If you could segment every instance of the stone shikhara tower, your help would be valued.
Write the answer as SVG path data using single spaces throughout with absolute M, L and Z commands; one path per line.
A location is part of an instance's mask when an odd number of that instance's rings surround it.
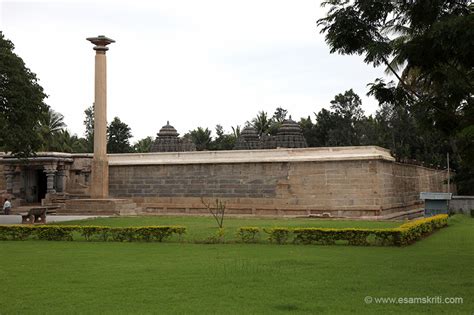
M 107 146 L 107 137 L 106 139 L 107 127 L 106 115 L 107 111 L 107 85 L 106 52 L 109 48 L 106 46 L 116 41 L 101 35 L 97 37 L 86 38 L 95 45 L 93 49 L 96 51 L 95 60 L 95 91 L 94 114 L 94 156 L 91 169 L 91 188 L 90 192 L 91 198 L 108 198 L 109 175 L 108 168 L 108 159 L 106 150 Z

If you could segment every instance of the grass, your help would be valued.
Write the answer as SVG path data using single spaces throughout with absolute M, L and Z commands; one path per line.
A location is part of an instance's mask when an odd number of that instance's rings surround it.
M 59 224 L 78 225 L 93 225 L 117 227 L 139 226 L 162 225 L 182 225 L 187 227 L 187 232 L 182 240 L 191 242 L 204 240 L 216 234 L 217 228 L 217 224 L 213 218 L 209 216 L 194 217 L 190 216 L 181 217 L 177 216 L 151 216 L 147 217 L 121 217 L 99 218 L 87 220 L 63 222 Z M 355 221 L 330 220 L 301 218 L 295 219 L 284 219 L 280 218 L 270 219 L 248 218 L 237 218 L 231 217 L 224 220 L 225 240 L 234 240 L 238 228 L 245 226 L 255 226 L 264 228 L 279 227 L 316 227 L 339 228 L 389 228 L 396 227 L 402 224 L 400 221 Z
M 89 242 L 5 241 L 0 243 L 0 314 L 67 314 L 71 313 L 136 314 L 156 313 L 277 314 L 312 314 L 319 313 L 342 314 L 352 313 L 363 314 L 412 314 L 471 314 L 474 309 L 474 282 L 473 278 L 474 242 L 472 235 L 474 220 L 465 216 L 450 217 L 449 227 L 442 229 L 424 240 L 408 247 L 299 246 L 295 245 L 236 244 L 216 245 L 164 243 L 111 243 Z M 424 297 L 428 296 L 463 297 L 463 304 L 365 304 L 365 296 L 380 297 Z

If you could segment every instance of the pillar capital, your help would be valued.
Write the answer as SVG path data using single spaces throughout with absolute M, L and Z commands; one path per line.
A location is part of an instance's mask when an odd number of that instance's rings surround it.
M 100 35 L 96 37 L 90 37 L 86 39 L 95 45 L 93 49 L 98 53 L 105 53 L 109 48 L 105 46 L 115 42 L 114 40 L 107 37 L 103 35 Z

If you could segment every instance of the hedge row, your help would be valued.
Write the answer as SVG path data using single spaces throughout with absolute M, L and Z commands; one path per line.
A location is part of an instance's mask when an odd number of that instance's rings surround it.
M 115 227 L 93 226 L 41 225 L 0 225 L 0 240 L 25 240 L 29 238 L 34 238 L 42 240 L 68 241 L 72 241 L 74 236 L 79 234 L 89 241 L 93 240 L 98 241 L 117 241 L 121 242 L 126 241 L 156 241 L 161 242 L 174 234 L 180 236 L 186 233 L 186 228 L 182 226 L 159 226 L 137 227 Z
M 430 234 L 436 230 L 447 225 L 447 215 L 438 215 L 432 217 L 411 221 L 396 228 L 388 229 L 352 229 L 316 228 L 289 228 L 279 227 L 268 229 L 262 231 L 268 234 L 268 240 L 273 243 L 282 244 L 288 243 L 292 238 L 292 242 L 296 244 L 314 244 L 329 245 L 334 244 L 338 241 L 345 241 L 350 245 L 355 245 L 364 246 L 371 245 L 394 246 L 402 246 L 410 244 Z M 240 241 L 247 243 L 257 242 L 260 238 L 260 229 L 257 227 L 241 227 L 238 231 L 237 236 Z
M 368 245 L 401 246 L 410 244 L 447 225 L 448 215 L 438 215 L 433 217 L 410 221 L 396 228 L 388 229 L 344 229 L 322 228 L 292 228 L 278 227 L 267 229 L 262 229 L 258 227 L 240 227 L 237 233 L 237 237 L 241 242 L 250 243 L 260 242 L 261 231 L 268 233 L 268 240 L 273 243 L 282 244 L 292 242 L 296 244 L 318 244 L 329 245 L 334 244 L 338 241 L 344 241 L 351 245 Z M 174 235 L 182 236 L 186 231 L 186 227 L 180 226 L 119 227 L 50 225 L 0 225 L 0 240 L 24 240 L 30 238 L 36 238 L 42 240 L 64 240 L 71 241 L 79 234 L 87 240 L 104 241 L 148 241 L 156 241 L 160 242 Z

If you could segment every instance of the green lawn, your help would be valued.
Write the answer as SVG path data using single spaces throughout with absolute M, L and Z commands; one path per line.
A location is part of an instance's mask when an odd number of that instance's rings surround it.
M 410 247 L 373 247 L 249 244 L 223 244 L 213 245 L 182 243 L 53 242 L 43 241 L 0 241 L 0 314 L 68 314 L 72 313 L 95 314 L 198 313 L 237 314 L 314 314 L 319 313 L 342 314 L 402 314 L 407 313 L 444 314 L 471 314 L 474 310 L 474 236 L 474 220 L 465 216 L 451 217 L 447 227 Z M 463 304 L 365 304 L 365 296 L 380 297 L 463 297 Z M 341 224 L 341 221 L 318 221 L 318 227 L 320 222 L 337 222 L 327 224 Z
M 217 224 L 212 216 L 205 216 L 195 217 L 189 216 L 182 217 L 176 216 L 150 216 L 146 217 L 122 217 L 100 218 L 87 220 L 66 222 L 60 224 L 79 225 L 95 225 L 117 227 L 159 225 L 182 225 L 187 227 L 187 232 L 182 240 L 193 242 L 198 241 L 202 241 L 216 234 L 217 228 Z M 339 228 L 388 228 L 397 227 L 403 223 L 400 221 L 353 221 L 331 220 L 302 218 L 294 219 L 284 219 L 280 218 L 270 219 L 248 218 L 239 218 L 229 217 L 224 220 L 225 239 L 228 241 L 235 240 L 235 235 L 239 227 L 248 226 L 255 226 L 263 228 L 280 227 L 316 227 Z M 265 234 L 260 237 L 264 238 L 268 235 Z

